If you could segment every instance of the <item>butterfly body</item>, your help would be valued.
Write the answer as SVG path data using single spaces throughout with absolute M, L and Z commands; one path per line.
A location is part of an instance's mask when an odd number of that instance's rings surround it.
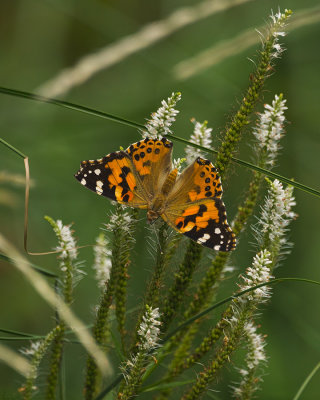
M 236 243 L 235 236 L 227 223 L 225 207 L 221 199 L 222 193 L 221 182 L 216 169 L 210 161 L 199 157 L 179 175 L 177 169 L 172 169 L 171 164 L 172 142 L 164 138 L 159 140 L 147 138 L 131 145 L 127 150 L 112 153 L 101 159 L 84 161 L 81 164 L 80 169 L 75 176 L 82 185 L 95 192 L 118 202 L 136 208 L 147 209 L 147 218 L 150 223 L 161 217 L 174 229 L 203 245 L 216 250 L 227 251 L 234 250 Z

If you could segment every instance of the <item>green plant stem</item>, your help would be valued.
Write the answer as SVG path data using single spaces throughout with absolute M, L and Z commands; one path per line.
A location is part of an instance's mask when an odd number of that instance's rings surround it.
M 31 372 L 27 379 L 22 391 L 24 400 L 30 400 L 34 392 L 35 382 L 36 379 L 39 374 L 39 366 L 41 361 L 46 354 L 47 350 L 51 343 L 59 334 L 61 327 L 58 325 L 41 340 L 39 346 L 35 351 L 32 357 L 31 364 L 32 365 Z
M 62 320 L 59 325 L 56 325 L 57 333 L 54 338 L 51 352 L 50 363 L 50 371 L 47 379 L 46 396 L 46 400 L 56 400 L 56 390 L 58 382 L 59 370 L 60 370 L 63 352 L 63 348 L 64 338 L 66 327 L 65 323 Z
M 182 299 L 184 298 L 185 292 L 191 281 L 193 274 L 201 258 L 203 247 L 193 241 L 189 241 L 189 243 L 185 255 L 184 260 L 179 266 L 178 272 L 175 275 L 175 280 L 164 303 L 163 310 L 161 314 L 161 323 L 162 321 L 161 329 L 162 333 L 166 331 L 173 318 L 176 314 L 181 304 Z
M 135 352 L 137 344 L 139 340 L 138 335 L 138 331 L 144 314 L 146 310 L 146 305 L 155 308 L 157 307 L 159 300 L 159 295 L 162 285 L 163 275 L 166 269 L 167 264 L 170 259 L 167 254 L 168 238 L 168 225 L 162 222 L 157 233 L 156 243 L 157 247 L 156 254 L 156 262 L 155 266 L 154 271 L 147 289 L 143 305 L 138 316 L 135 331 L 131 352 Z
M 116 284 L 116 270 L 112 267 L 109 281 L 100 301 L 95 324 L 93 329 L 93 333 L 96 340 L 99 344 L 104 344 L 106 336 L 106 330 L 108 319 L 109 310 L 112 303 L 113 296 Z M 98 368 L 93 358 L 90 355 L 87 360 L 86 370 L 85 387 L 84 392 L 86 400 L 92 400 L 95 396 L 97 392 L 98 388 L 99 373 Z
M 144 365 L 146 358 L 146 354 L 142 351 L 137 353 L 133 362 L 133 365 L 128 372 L 125 383 L 121 385 L 117 397 L 117 399 L 121 400 L 125 400 L 133 398 L 136 395 L 138 387 L 141 381 L 141 378 L 145 369 Z
M 232 159 L 233 154 L 240 139 L 243 128 L 249 124 L 249 116 L 252 112 L 257 102 L 262 91 L 263 86 L 266 79 L 270 73 L 272 57 L 273 57 L 275 38 L 274 34 L 270 31 L 266 40 L 263 44 L 263 48 L 260 54 L 260 58 L 256 70 L 252 76 L 251 83 L 243 98 L 239 109 L 232 119 L 232 120 L 224 136 L 223 141 L 218 151 L 215 164 L 220 172 L 222 178 L 224 176 Z

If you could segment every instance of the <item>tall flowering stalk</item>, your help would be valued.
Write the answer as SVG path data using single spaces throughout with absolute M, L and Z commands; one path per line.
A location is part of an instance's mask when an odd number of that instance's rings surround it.
M 111 215 L 109 222 L 105 228 L 112 233 L 112 240 L 111 247 L 104 235 L 99 236 L 95 248 L 95 257 L 94 268 L 96 271 L 96 276 L 99 277 L 98 284 L 103 289 L 97 311 L 96 319 L 93 330 L 94 337 L 101 346 L 105 345 L 107 336 L 107 328 L 109 312 L 113 299 L 115 298 L 118 327 L 123 339 L 125 335 L 124 328 L 126 289 L 128 275 L 127 270 L 130 263 L 130 254 L 134 241 L 133 237 L 136 214 L 135 210 L 126 211 L 121 205 L 117 205 L 116 212 Z M 85 387 L 85 396 L 86 400 L 90 400 L 94 398 L 98 391 L 100 384 L 100 377 L 97 366 L 92 357 L 88 357 L 87 363 Z
M 262 38 L 262 48 L 256 70 L 252 76 L 251 83 L 242 101 L 239 109 L 232 119 L 230 124 L 225 134 L 216 159 L 216 166 L 223 177 L 231 161 L 231 158 L 241 137 L 242 130 L 249 122 L 249 116 L 253 110 L 260 96 L 265 80 L 269 76 L 274 60 L 279 57 L 283 50 L 279 41 L 279 37 L 285 36 L 284 30 L 288 19 L 291 14 L 291 10 L 285 10 L 285 12 L 276 14 L 271 16 L 272 23 L 267 34 L 266 39 Z
M 61 220 L 54 221 L 51 217 L 45 217 L 52 227 L 58 239 L 58 245 L 55 250 L 58 251 L 58 258 L 60 262 L 61 278 L 61 283 L 59 289 L 62 293 L 65 301 L 69 306 L 72 302 L 73 298 L 72 294 L 74 285 L 79 281 L 83 274 L 76 262 L 78 256 L 76 242 L 73 236 L 70 225 L 63 225 Z M 59 314 L 56 328 L 57 332 L 54 337 L 51 353 L 50 370 L 48 377 L 48 382 L 46 396 L 46 400 L 52 400 L 56 398 L 56 391 L 58 380 L 58 374 L 61 367 L 62 354 L 63 350 L 63 344 L 66 326 L 64 322 L 59 320 Z
M 293 195 L 293 187 L 289 186 L 285 188 L 277 179 L 272 182 L 268 180 L 269 188 L 265 201 L 261 209 L 261 213 L 257 225 L 253 227 L 259 247 L 264 250 L 260 252 L 268 252 L 270 261 L 268 266 L 268 270 L 265 270 L 265 274 L 271 273 L 279 260 L 280 256 L 284 254 L 283 249 L 289 247 L 286 236 L 289 224 L 297 216 L 291 208 L 296 204 Z M 242 379 L 239 384 L 233 388 L 235 397 L 239 399 L 248 399 L 258 388 L 258 384 L 261 379 L 259 375 L 259 370 L 260 364 L 265 362 L 266 357 L 263 349 L 265 344 L 260 335 L 256 333 L 256 329 L 253 323 L 248 322 L 245 329 L 247 346 L 246 368 L 238 369 Z M 246 285 L 242 287 L 245 289 L 253 285 L 254 270 L 249 272 L 250 278 L 245 280 Z M 262 287 L 254 291 L 259 291 L 262 298 L 264 293 L 270 294 L 270 289 L 267 287 Z M 257 259 L 256 269 L 261 268 Z
M 20 351 L 31 359 L 31 369 L 26 381 L 22 388 L 18 389 L 23 395 L 24 400 L 30 400 L 35 392 L 37 388 L 35 384 L 37 378 L 39 374 L 39 369 L 40 363 L 48 350 L 49 347 L 59 332 L 61 328 L 58 324 L 52 331 L 48 333 L 44 339 L 34 342 L 32 342 L 30 347 Z
M 146 310 L 138 330 L 138 337 L 139 341 L 138 345 L 138 349 L 135 355 L 130 358 L 132 359 L 127 361 L 126 365 L 122 368 L 125 380 L 125 383 L 120 386 L 117 399 L 125 400 L 134 397 L 137 393 L 138 388 L 141 382 L 141 379 L 145 370 L 145 365 L 152 357 L 152 351 L 158 347 L 158 345 L 160 330 L 159 326 L 161 323 L 159 320 L 160 316 L 158 308 L 153 308 L 146 305 Z
M 270 290 L 266 287 L 262 287 L 234 300 L 231 306 L 232 313 L 226 319 L 228 326 L 224 330 L 224 338 L 223 342 L 216 351 L 213 361 L 208 364 L 203 370 L 192 387 L 188 390 L 182 398 L 184 400 L 195 400 L 206 390 L 208 385 L 216 376 L 225 363 L 229 361 L 232 354 L 238 347 L 239 343 L 242 338 L 245 326 L 252 317 L 259 305 L 264 302 L 270 297 Z M 252 266 L 248 268 L 246 273 L 242 278 L 243 282 L 240 286 L 240 290 L 244 290 L 247 288 L 269 281 L 270 277 L 270 269 L 269 264 L 271 264 L 270 253 L 266 250 L 257 254 L 253 260 Z M 190 367 L 190 362 L 186 365 Z

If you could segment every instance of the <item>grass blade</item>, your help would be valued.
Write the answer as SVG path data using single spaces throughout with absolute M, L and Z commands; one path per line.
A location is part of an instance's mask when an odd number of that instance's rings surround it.
M 8 88 L 0 87 L 0 93 L 46 103 L 52 104 L 84 113 L 106 119 L 138 129 L 145 129 L 145 126 L 136 122 L 130 121 L 123 118 L 87 107 L 52 98 L 48 98 L 43 96 L 27 92 L 20 91 Z M 232 157 L 232 161 L 238 164 L 246 167 L 252 170 L 258 171 L 270 177 L 278 179 L 280 181 L 293 186 L 310 194 L 320 197 L 320 191 L 317 190 L 270 171 L 259 167 L 246 161 Z M 217 154 L 216 150 L 206 148 L 202 146 L 192 143 L 185 139 L 175 136 L 169 136 L 173 139 L 210 153 Z M 2 139 L 0 139 L 1 142 L 21 156 L 25 158 L 26 156 Z

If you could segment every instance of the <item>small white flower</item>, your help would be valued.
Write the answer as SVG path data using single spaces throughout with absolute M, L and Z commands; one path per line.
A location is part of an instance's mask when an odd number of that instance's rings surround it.
M 274 165 L 274 161 L 280 148 L 279 142 L 283 135 L 283 124 L 285 120 L 284 111 L 288 108 L 285 106 L 286 100 L 282 99 L 282 95 L 275 95 L 272 105 L 266 104 L 264 113 L 259 115 L 259 121 L 257 127 L 252 131 L 258 142 L 257 145 L 259 153 L 264 150 L 264 154 L 266 164 L 272 166 Z
M 291 13 L 291 12 L 286 9 L 284 13 L 279 12 L 275 14 L 272 13 L 270 16 L 271 19 L 273 24 L 271 27 L 271 33 L 274 38 L 274 43 L 273 47 L 274 51 L 272 55 L 273 58 L 278 58 L 281 54 L 283 51 L 283 49 L 279 43 L 278 44 L 279 36 L 283 37 L 287 34 L 282 30 L 285 28 L 287 20 Z
M 282 183 L 276 179 L 272 182 L 270 182 L 268 193 L 264 204 L 261 209 L 261 214 L 256 231 L 261 235 L 260 242 L 265 235 L 271 244 L 279 240 L 283 244 L 285 240 L 284 236 L 291 221 L 297 215 L 292 211 L 292 207 L 296 205 L 295 199 L 293 196 L 293 186 L 287 186 L 284 190 Z
M 202 123 L 198 122 L 194 119 L 191 120 L 194 125 L 194 131 L 190 138 L 191 142 L 205 147 L 210 148 L 212 141 L 211 136 L 212 128 L 207 128 L 207 120 Z M 205 157 L 205 153 L 199 149 L 189 145 L 185 149 L 187 163 L 190 164 L 198 157 Z
M 256 255 L 253 260 L 252 266 L 247 269 L 246 274 L 241 277 L 244 283 L 240 287 L 241 291 L 245 290 L 262 283 L 268 282 L 272 277 L 270 273 L 270 269 L 269 265 L 273 262 L 270 260 L 271 254 L 269 251 L 265 249 Z M 261 303 L 266 301 L 270 296 L 271 289 L 267 285 L 256 289 L 255 290 L 244 295 L 239 298 L 239 302 L 256 301 Z
M 41 341 L 37 341 L 35 342 L 31 342 L 30 347 L 28 348 L 23 348 L 19 351 L 23 354 L 27 356 L 33 356 L 39 349 L 42 343 Z
M 56 234 L 59 239 L 59 244 L 56 248 L 57 251 L 61 251 L 60 258 L 63 260 L 67 258 L 71 260 L 75 260 L 76 259 L 78 254 L 77 252 L 77 248 L 75 239 L 73 237 L 72 232 L 70 226 L 72 225 L 63 225 L 62 221 L 61 220 L 57 220 L 56 222 L 56 226 L 54 228 Z
M 182 167 L 182 166 L 186 160 L 185 158 L 177 158 L 179 159 L 174 159 L 172 162 L 172 169 L 178 169 L 178 173 L 179 173 Z
M 181 98 L 181 93 L 172 93 L 172 96 L 167 99 L 167 101 L 163 100 L 161 101 L 162 106 L 154 113 L 153 113 L 145 126 L 147 130 L 142 133 L 143 138 L 149 137 L 153 139 L 160 138 L 165 135 L 172 134 L 170 127 L 176 118 L 175 118 L 179 111 L 174 108 L 176 104 Z
M 161 323 L 158 319 L 160 318 L 159 309 L 157 308 L 153 309 L 152 307 L 146 306 L 146 311 L 142 319 L 138 332 L 140 343 L 139 347 L 144 350 L 148 351 L 158 346 L 158 342 L 159 338 L 160 330 L 158 327 Z
M 245 360 L 246 364 L 246 368 L 237 369 L 242 377 L 242 380 L 237 386 L 233 387 L 233 396 L 238 399 L 243 399 L 248 398 L 248 395 L 252 395 L 250 397 L 251 399 L 253 393 L 258 389 L 257 383 L 261 380 L 257 374 L 258 368 L 261 364 L 266 362 L 265 346 L 266 344 L 262 335 L 258 334 L 255 325 L 251 322 L 247 322 L 244 327 L 244 333 L 246 337 L 247 341 L 247 354 Z
M 102 232 L 96 239 L 96 244 L 94 247 L 94 261 L 93 268 L 96 273 L 96 279 L 100 288 L 103 288 L 110 277 L 110 271 L 112 266 L 111 257 L 112 251 L 108 248 L 109 244 L 107 239 Z
M 111 232 L 115 230 L 116 229 L 120 228 L 128 233 L 130 233 L 132 227 L 133 219 L 131 215 L 123 210 L 121 210 L 121 212 L 111 214 L 110 218 L 109 223 L 105 225 L 107 230 L 111 231 Z

